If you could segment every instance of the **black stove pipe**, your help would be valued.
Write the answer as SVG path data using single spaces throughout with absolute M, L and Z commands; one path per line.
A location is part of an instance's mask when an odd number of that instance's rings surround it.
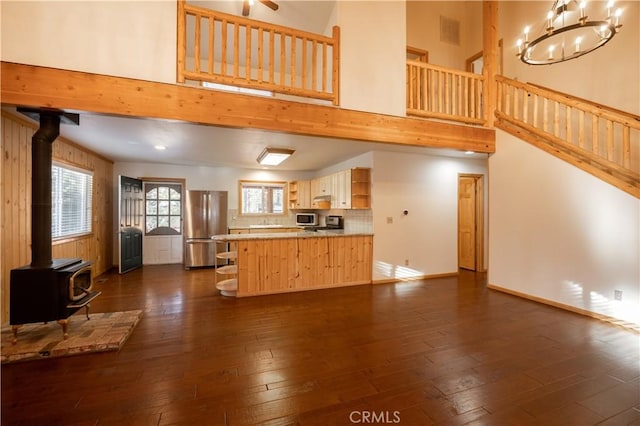
M 52 180 L 51 176 L 52 158 L 52 144 L 59 135 L 60 123 L 60 114 L 41 112 L 39 117 L 40 127 L 34 134 L 32 138 L 32 227 L 32 245 L 31 249 L 32 255 L 31 268 L 48 268 L 52 266 L 52 219 L 51 215 L 52 209 Z

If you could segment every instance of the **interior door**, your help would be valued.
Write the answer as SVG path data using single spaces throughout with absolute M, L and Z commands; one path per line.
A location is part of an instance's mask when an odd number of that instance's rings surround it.
M 483 269 L 484 258 L 483 241 L 483 186 L 482 175 L 460 175 L 458 187 L 458 267 L 475 271 Z
M 137 179 L 124 176 L 119 176 L 119 218 L 120 222 L 119 241 L 119 273 L 124 273 L 142 266 L 142 244 L 144 216 L 144 197 L 142 181 Z

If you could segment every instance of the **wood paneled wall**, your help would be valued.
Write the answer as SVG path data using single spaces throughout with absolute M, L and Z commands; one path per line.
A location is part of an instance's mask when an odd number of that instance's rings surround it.
M 31 262 L 31 139 L 38 126 L 25 120 L 2 111 L 2 137 L 0 144 L 2 155 L 0 162 L 0 198 L 3 202 L 0 211 L 0 261 L 1 317 L 3 325 L 9 319 L 9 296 L 10 270 Z M 53 242 L 53 258 L 77 257 L 94 262 L 94 276 L 98 276 L 112 267 L 112 215 L 113 191 L 112 187 L 113 163 L 58 136 L 53 145 L 53 159 L 61 161 L 81 168 L 93 171 L 93 233 L 88 236 Z

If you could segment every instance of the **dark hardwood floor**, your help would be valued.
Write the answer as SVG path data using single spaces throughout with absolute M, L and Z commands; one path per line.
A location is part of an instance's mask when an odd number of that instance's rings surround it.
M 407 425 L 615 425 L 640 424 L 640 335 L 616 326 L 486 289 L 484 275 L 462 272 L 459 277 L 394 284 L 355 287 L 240 299 L 224 299 L 213 289 L 213 270 L 184 271 L 179 265 L 146 267 L 123 276 L 111 274 L 96 286 L 104 292 L 93 304 L 92 312 L 144 309 L 144 316 L 121 351 L 2 365 L 2 425 L 158 425 L 175 424 L 204 425 L 336 425 L 384 423 Z

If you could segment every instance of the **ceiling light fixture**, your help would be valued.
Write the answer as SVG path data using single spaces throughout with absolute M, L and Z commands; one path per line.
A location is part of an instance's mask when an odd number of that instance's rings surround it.
M 157 150 L 166 150 L 166 146 L 162 145 L 156 145 L 153 147 Z
M 530 27 L 526 26 L 523 33 L 523 37 L 517 41 L 517 56 L 525 63 L 532 65 L 545 65 L 557 63 L 577 58 L 601 47 L 614 37 L 621 27 L 620 18 L 623 11 L 619 8 L 613 12 L 613 0 L 609 1 L 606 5 L 607 17 L 603 20 L 589 20 L 587 13 L 587 2 L 583 0 L 579 2 L 575 0 L 555 0 L 542 25 L 541 35 L 530 42 Z
M 283 148 L 276 148 L 266 147 L 257 158 L 257 162 L 263 165 L 275 166 L 280 164 L 295 152 L 293 149 Z

